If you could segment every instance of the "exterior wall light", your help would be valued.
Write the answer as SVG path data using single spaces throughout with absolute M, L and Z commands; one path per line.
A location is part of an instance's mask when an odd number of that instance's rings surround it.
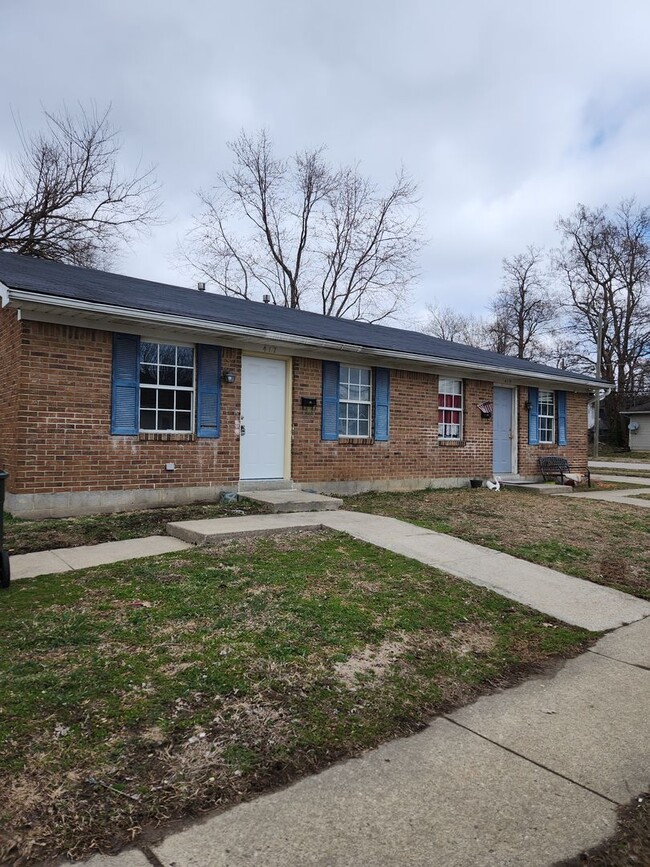
M 236 373 L 231 370 L 227 370 L 223 372 L 223 381 L 228 384 L 233 384 L 236 380 Z

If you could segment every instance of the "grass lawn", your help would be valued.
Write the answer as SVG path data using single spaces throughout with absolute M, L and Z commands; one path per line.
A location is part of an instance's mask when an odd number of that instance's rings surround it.
M 11 554 L 20 554 L 58 548 L 65 548 L 140 537 L 151 535 L 164 535 L 166 523 L 179 521 L 258 513 L 266 511 L 262 506 L 246 499 L 233 504 L 217 503 L 206 505 L 193 505 L 108 514 L 66 519 L 61 518 L 38 521 L 15 519 L 5 513 L 5 534 L 4 547 Z
M 595 636 L 556 622 L 486 590 L 449 577 L 436 570 L 337 533 L 324 531 L 226 542 L 214 547 L 18 582 L 0 598 L 0 699 L 3 723 L 0 727 L 0 864 L 33 864 L 58 855 L 80 857 L 95 849 L 112 850 L 158 824 L 236 802 L 395 737 L 419 730 L 430 717 L 584 649 Z
M 453 489 L 384 494 L 368 494 L 346 498 L 345 508 L 392 516 L 514 555 L 518 557 L 645 598 L 650 598 L 650 516 L 646 510 L 621 504 L 583 499 L 572 499 L 571 495 L 555 496 L 538 496 L 512 491 Z
M 650 451 L 632 451 L 600 443 L 598 459 L 593 457 L 593 444 L 589 444 L 589 458 L 595 460 L 600 460 L 630 462 L 650 461 Z

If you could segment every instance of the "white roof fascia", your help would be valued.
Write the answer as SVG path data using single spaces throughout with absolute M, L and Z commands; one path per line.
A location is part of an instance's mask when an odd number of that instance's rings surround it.
M 604 381 L 587 382 L 567 376 L 530 371 L 520 371 L 504 365 L 485 365 L 477 366 L 441 356 L 431 356 L 362 346 L 268 330 L 174 315 L 85 301 L 35 292 L 8 288 L 8 302 L 41 305 L 98 315 L 113 316 L 151 327 L 156 325 L 188 329 L 243 338 L 249 338 L 283 344 L 297 348 L 301 346 L 315 347 L 332 352 L 365 355 L 375 358 L 392 359 L 432 365 L 454 371 L 479 371 L 483 377 L 489 373 L 532 383 L 536 381 L 569 384 L 575 389 L 583 391 L 592 391 L 599 385 L 606 388 L 612 385 Z

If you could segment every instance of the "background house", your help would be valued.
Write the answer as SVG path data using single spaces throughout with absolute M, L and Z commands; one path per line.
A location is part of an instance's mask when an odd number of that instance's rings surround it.
M 631 451 L 650 451 L 650 401 L 649 401 L 628 410 L 622 414 L 628 421 L 629 446 Z
M 291 485 L 331 493 L 467 484 L 470 476 L 536 478 L 541 454 L 561 454 L 584 465 L 587 455 L 587 402 L 599 383 L 589 377 L 399 329 L 334 318 L 0 252 L 0 465 L 9 471 L 7 509 L 19 516 L 67 515 L 214 499 L 224 490 Z

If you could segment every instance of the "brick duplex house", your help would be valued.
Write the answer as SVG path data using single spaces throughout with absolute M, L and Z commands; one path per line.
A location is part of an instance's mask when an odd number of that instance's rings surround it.
M 440 340 L 415 332 L 344 320 L 0 252 L 0 466 L 9 472 L 6 507 L 14 515 L 31 517 L 71 515 L 215 499 L 221 492 L 275 484 L 333 493 L 467 484 L 470 477 L 535 478 L 540 454 L 560 454 L 584 464 L 587 452 L 587 401 L 602 383 L 585 376 Z

